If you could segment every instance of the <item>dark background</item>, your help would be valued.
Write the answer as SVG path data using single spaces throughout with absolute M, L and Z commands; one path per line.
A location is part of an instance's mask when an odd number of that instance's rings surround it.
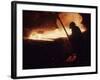
M 79 57 L 80 57 L 80 61 L 77 63 L 78 62 L 70 63 L 66 63 L 65 60 L 70 54 L 69 52 L 70 52 L 68 47 L 65 48 L 64 44 L 66 44 L 67 47 L 68 45 L 68 41 L 65 39 L 60 38 L 55 40 L 56 41 L 51 42 L 47 41 L 35 40 L 24 40 L 24 37 L 23 40 L 23 69 L 29 69 L 42 68 L 46 68 L 63 67 L 67 67 L 84 66 L 88 66 L 92 65 L 90 64 L 91 60 L 90 62 L 91 56 L 90 58 L 91 54 L 90 49 L 91 44 L 90 43 L 91 39 L 90 34 L 90 30 L 91 22 L 90 24 L 91 17 L 90 19 L 91 15 L 90 14 L 80 13 L 82 15 L 83 19 L 82 23 L 86 26 L 87 30 L 87 31 L 82 34 L 82 50 Z M 58 13 L 55 14 L 54 12 L 50 12 L 36 11 L 23 11 L 23 37 L 27 36 L 29 35 L 29 31 L 31 31 L 31 29 L 42 28 L 46 28 L 41 25 L 48 25 L 52 27 L 46 27 L 47 29 L 51 29 L 55 28 L 51 26 L 53 26 L 57 27 L 56 23 L 57 15 Z

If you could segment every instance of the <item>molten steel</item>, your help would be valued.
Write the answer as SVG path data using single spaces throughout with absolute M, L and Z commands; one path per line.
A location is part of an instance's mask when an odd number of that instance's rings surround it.
M 54 41 L 54 39 L 61 38 L 67 38 L 67 36 L 59 20 L 57 19 L 56 25 L 57 23 L 57 25 L 59 27 L 54 30 L 49 31 L 49 30 L 46 29 L 42 30 L 41 34 L 40 31 L 31 30 L 33 31 L 31 31 L 29 37 L 28 35 L 28 39 L 37 40 L 52 41 Z M 86 27 L 85 27 L 83 23 L 82 25 L 82 21 L 83 19 L 81 15 L 77 13 L 60 13 L 59 16 L 61 20 L 62 21 L 64 26 L 65 26 L 66 32 L 67 30 L 68 35 L 71 35 L 72 33 L 71 28 L 70 30 L 69 25 L 71 22 L 75 22 L 76 23 L 76 27 L 77 26 L 80 28 L 81 32 L 85 32 L 86 31 Z

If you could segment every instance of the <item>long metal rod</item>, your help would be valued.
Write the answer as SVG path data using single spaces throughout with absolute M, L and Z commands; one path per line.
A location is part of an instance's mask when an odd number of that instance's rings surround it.
M 59 16 L 57 14 L 57 17 L 61 24 L 62 25 L 67 37 L 68 41 L 71 51 L 73 51 L 71 41 L 70 43 L 69 36 L 66 29 L 61 20 Z
M 66 30 L 66 29 L 63 24 L 59 16 L 57 15 L 58 18 L 61 24 L 62 25 L 65 32 L 68 38 L 68 40 L 69 40 L 69 36 Z M 69 42 L 70 42 L 71 41 L 69 41 Z

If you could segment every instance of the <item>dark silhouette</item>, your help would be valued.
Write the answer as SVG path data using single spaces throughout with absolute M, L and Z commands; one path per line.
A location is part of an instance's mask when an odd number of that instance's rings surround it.
M 77 27 L 79 26 L 75 26 L 77 25 L 73 22 L 71 22 L 70 25 L 71 31 L 72 29 L 72 34 L 70 38 L 70 41 L 72 46 L 73 54 L 74 52 L 77 56 L 79 60 L 81 54 L 82 48 L 82 34 L 79 28 Z

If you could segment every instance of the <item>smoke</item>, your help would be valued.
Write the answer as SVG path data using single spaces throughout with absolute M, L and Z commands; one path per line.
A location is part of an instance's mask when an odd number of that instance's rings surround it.
M 78 26 L 80 28 L 81 32 L 85 32 L 86 30 L 86 26 L 85 28 L 84 24 L 82 24 L 83 19 L 81 15 L 82 14 L 77 13 L 67 12 L 63 12 L 59 14 L 59 16 L 63 24 L 66 28 L 69 28 L 69 24 L 72 22 L 75 22 L 76 26 Z M 61 24 L 57 18 L 57 24 L 59 27 L 60 29 L 62 25 Z

